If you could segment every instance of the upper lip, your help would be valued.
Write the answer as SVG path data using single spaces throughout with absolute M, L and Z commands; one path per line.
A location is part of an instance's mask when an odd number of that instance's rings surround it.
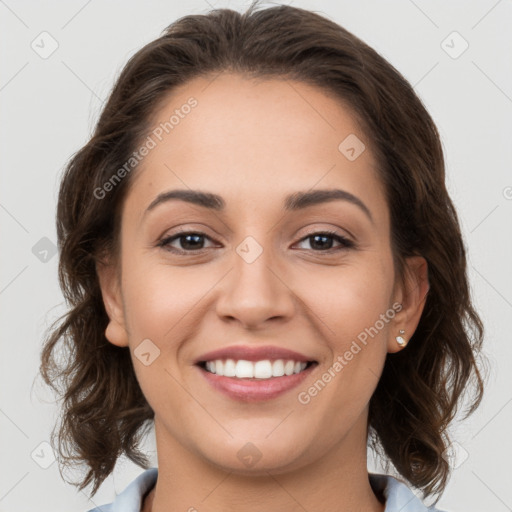
M 287 349 L 275 346 L 252 346 L 236 345 L 215 350 L 204 354 L 195 360 L 195 364 L 201 363 L 206 361 L 232 359 L 237 360 L 257 361 L 264 360 L 275 360 L 279 359 L 305 362 L 314 361 L 314 359 L 297 352 Z

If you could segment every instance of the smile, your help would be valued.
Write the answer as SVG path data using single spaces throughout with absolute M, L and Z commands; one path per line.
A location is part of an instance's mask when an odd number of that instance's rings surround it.
M 196 365 L 203 377 L 212 389 L 232 400 L 240 402 L 254 402 L 271 401 L 298 387 L 311 373 L 318 365 L 316 361 L 304 362 L 289 360 L 265 360 L 253 361 L 229 359 L 225 360 L 213 360 L 202 363 Z

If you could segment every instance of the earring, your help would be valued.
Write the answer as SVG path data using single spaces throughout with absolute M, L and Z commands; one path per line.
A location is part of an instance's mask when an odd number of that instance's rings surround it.
M 404 347 L 406 344 L 406 342 L 402 335 L 406 333 L 405 332 L 404 330 L 400 330 L 399 333 L 400 335 L 396 337 L 396 340 L 398 344 L 402 347 Z

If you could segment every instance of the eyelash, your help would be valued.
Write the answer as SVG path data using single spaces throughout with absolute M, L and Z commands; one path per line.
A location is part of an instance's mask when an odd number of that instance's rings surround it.
M 196 231 L 184 231 L 161 239 L 156 245 L 170 252 L 180 255 L 200 254 L 208 248 L 203 248 L 196 250 L 187 250 L 170 247 L 170 243 L 190 235 L 194 235 L 210 239 L 210 237 L 204 233 Z M 310 249 L 316 253 L 326 253 L 329 255 L 336 252 L 349 249 L 355 248 L 356 244 L 347 238 L 334 231 L 324 230 L 326 231 L 312 232 L 298 241 L 302 242 L 315 236 L 322 236 L 332 238 L 336 241 L 341 244 L 341 247 L 326 249 L 328 250 L 318 250 Z

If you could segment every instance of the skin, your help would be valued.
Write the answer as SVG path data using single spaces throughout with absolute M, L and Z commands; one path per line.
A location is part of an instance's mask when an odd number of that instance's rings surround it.
M 157 484 L 144 502 L 144 512 L 196 510 L 215 512 L 277 510 L 285 511 L 384 511 L 384 506 L 372 491 L 368 479 L 366 452 L 368 404 L 377 384 L 387 355 L 402 349 L 394 339 L 402 328 L 408 340 L 418 325 L 428 288 L 426 263 L 422 257 L 408 258 L 405 284 L 395 272 L 391 253 L 389 211 L 370 145 L 347 107 L 320 89 L 301 83 L 276 79 L 260 81 L 225 72 L 219 76 L 196 79 L 174 90 L 155 117 L 155 127 L 193 96 L 199 103 L 143 160 L 123 206 L 119 258 L 97 268 L 110 322 L 105 334 L 112 344 L 130 348 L 136 374 L 144 395 L 154 411 L 159 473 Z M 225 396 L 212 388 L 192 361 L 208 351 L 235 344 L 276 345 L 306 354 L 319 363 L 305 382 L 275 399 L 248 404 Z M 374 324 L 396 302 L 403 307 L 308 404 L 300 404 L 296 395 L 307 389 L 343 355 L 362 331 Z M 335 200 L 292 212 L 282 210 L 285 196 L 296 191 L 340 188 L 356 196 L 369 208 L 373 221 L 359 207 L 347 201 Z M 192 189 L 220 194 L 227 205 L 223 213 L 177 200 L 165 202 L 143 214 L 159 193 L 174 189 Z M 177 233 L 178 226 L 187 232 L 204 232 L 203 249 L 179 255 L 157 245 L 159 240 Z M 349 161 L 337 148 L 350 133 L 365 142 L 366 149 L 355 161 Z M 235 250 L 248 235 L 254 238 L 264 251 L 253 263 L 247 263 Z M 146 367 L 133 352 L 148 337 L 161 354 Z M 309 235 L 332 229 L 357 245 L 348 249 L 332 238 L 319 247 Z M 236 454 L 250 441 L 262 456 L 257 463 L 248 468 Z M 186 239 L 175 239 L 171 247 L 187 250 Z

